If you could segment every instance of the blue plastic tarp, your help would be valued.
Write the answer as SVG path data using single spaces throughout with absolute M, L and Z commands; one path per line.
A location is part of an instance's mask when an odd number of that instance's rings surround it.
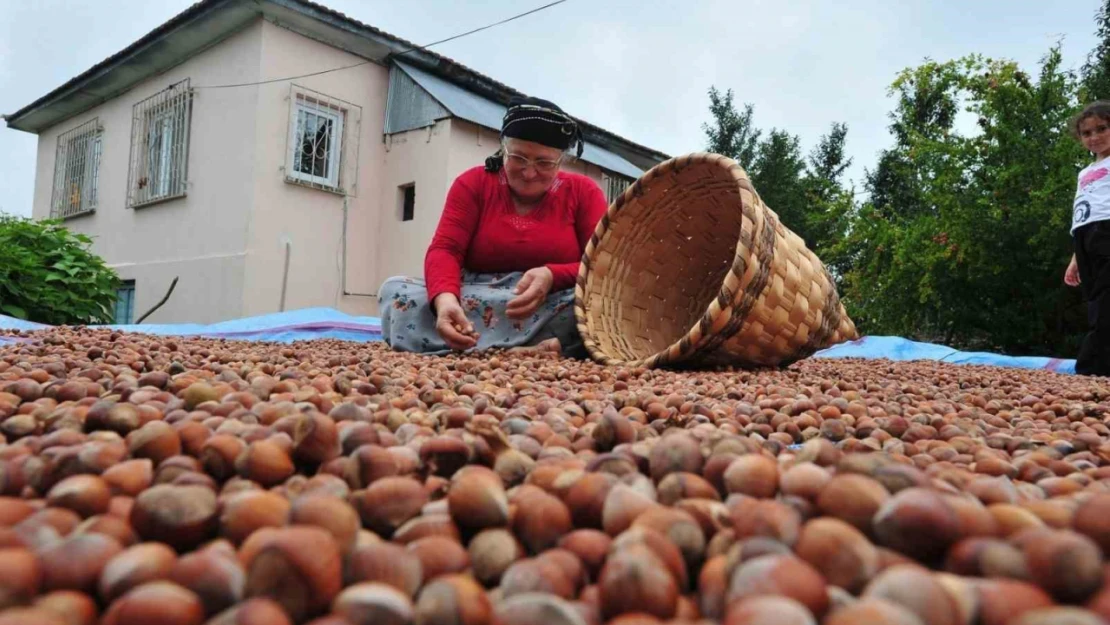
M 867 336 L 860 339 L 839 344 L 818 352 L 814 357 L 831 358 L 852 358 L 875 359 L 883 358 L 896 361 L 921 360 L 933 360 L 953 364 L 970 364 L 1031 369 L 1043 369 L 1059 373 L 1075 373 L 1075 360 L 1046 357 L 1012 356 L 983 352 L 963 352 L 941 345 L 912 341 L 901 337 L 885 336 Z
M 294 341 L 327 338 L 364 342 L 382 340 L 380 318 L 352 316 L 330 308 L 307 308 L 209 324 L 166 324 L 110 325 L 101 327 L 166 336 L 190 336 L 289 343 Z M 821 358 L 887 359 L 896 361 L 929 360 L 957 364 L 972 364 L 1031 369 L 1041 369 L 1062 373 L 1074 373 L 1074 360 L 1044 357 L 1012 356 L 981 352 L 963 352 L 941 345 L 919 342 L 892 336 L 869 336 L 820 351 L 814 356 Z M 34 330 L 50 327 L 0 315 L 0 330 Z M 14 342 L 13 337 L 0 337 L 0 344 Z
M 362 342 L 381 341 L 380 318 L 352 316 L 330 308 L 308 308 L 208 324 L 153 324 L 92 326 L 164 336 L 192 336 L 241 340 L 272 341 L 286 343 L 295 341 L 328 338 Z M 49 327 L 41 324 L 34 324 L 9 317 L 0 316 L 0 329 L 27 330 L 41 329 Z

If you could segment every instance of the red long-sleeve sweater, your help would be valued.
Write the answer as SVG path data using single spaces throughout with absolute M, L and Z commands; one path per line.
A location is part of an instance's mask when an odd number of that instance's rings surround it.
M 443 213 L 425 258 L 425 279 L 430 303 L 440 294 L 448 291 L 460 297 L 461 269 L 482 273 L 526 271 L 541 266 L 547 266 L 554 275 L 553 291 L 571 288 L 576 280 L 581 258 L 598 222 L 607 209 L 607 202 L 600 188 L 592 179 L 576 173 L 560 172 L 540 204 L 527 215 L 517 216 L 504 172 L 487 172 L 481 165 L 463 173 L 454 182 L 448 193 Z

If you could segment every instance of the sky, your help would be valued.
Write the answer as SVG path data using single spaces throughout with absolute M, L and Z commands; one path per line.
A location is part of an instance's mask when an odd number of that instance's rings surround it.
M 1094 19 L 1101 0 L 810 0 L 568 0 L 549 9 L 431 49 L 528 94 L 552 100 L 570 113 L 634 141 L 674 156 L 704 149 L 709 87 L 734 90 L 737 104 L 752 103 L 758 128 L 782 128 L 798 136 L 807 152 L 835 121 L 848 123 L 847 153 L 854 161 L 847 174 L 858 186 L 881 150 L 890 145 L 888 87 L 900 71 L 928 59 L 947 60 L 974 53 L 1013 60 L 1033 73 L 1050 46 L 1061 41 L 1065 67 L 1078 69 L 1096 42 Z M 190 5 L 192 0 L 0 0 L 0 112 L 10 114 L 129 44 Z M 546 0 L 317 0 L 327 6 L 407 40 L 424 45 L 546 4 Z M 37 137 L 0 126 L 0 213 L 31 215 Z

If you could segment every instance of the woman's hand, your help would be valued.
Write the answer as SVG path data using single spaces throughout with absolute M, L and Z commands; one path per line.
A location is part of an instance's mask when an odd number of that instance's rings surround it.
M 544 301 L 553 284 L 554 278 L 552 271 L 546 267 L 538 267 L 525 272 L 515 288 L 514 292 L 517 296 L 507 304 L 506 315 L 512 319 L 523 319 L 533 314 Z
M 476 346 L 479 334 L 475 332 L 473 326 L 468 320 L 456 296 L 452 293 L 442 293 L 434 299 L 434 304 L 437 315 L 436 330 L 450 348 L 457 350 L 465 350 Z
M 1080 280 L 1076 257 L 1073 255 L 1065 273 L 1064 281 L 1069 286 L 1075 287 L 1080 284 Z

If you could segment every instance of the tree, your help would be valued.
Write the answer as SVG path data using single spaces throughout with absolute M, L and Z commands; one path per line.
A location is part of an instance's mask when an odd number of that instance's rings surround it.
M 1082 89 L 1080 95 L 1081 101 L 1086 102 L 1102 99 L 1110 99 L 1110 0 L 1104 0 L 1103 6 L 1096 15 L 1096 32 L 1099 42 L 1095 49 L 1088 55 L 1087 60 L 1081 70 L 1082 82 Z
M 0 313 L 23 319 L 50 324 L 83 324 L 108 323 L 112 321 L 117 288 L 121 285 L 117 274 L 89 249 L 92 242 L 87 236 L 70 232 L 57 221 L 36 221 L 0 215 Z
M 1035 81 L 1014 63 L 971 56 L 943 63 L 929 62 L 901 73 L 891 88 L 899 103 L 891 117 L 895 145 L 884 152 L 866 180 L 870 199 L 851 220 L 849 235 L 835 247 L 835 257 L 844 261 L 843 293 L 851 313 L 869 333 L 890 333 L 970 347 L 1015 352 L 1071 350 L 1083 324 L 1077 293 L 1062 285 L 1062 273 L 1070 254 L 1068 223 L 1075 174 L 1083 159 L 1082 148 L 1066 133 L 1067 121 L 1077 107 L 1078 79 L 1061 68 L 1059 47 L 1045 55 Z M 977 118 L 979 132 L 965 135 L 952 128 L 960 103 Z
M 734 96 L 731 88 L 723 95 L 714 87 L 710 87 L 709 92 L 711 113 L 713 117 L 713 124 L 702 124 L 708 140 L 707 150 L 713 153 L 724 155 L 736 161 L 744 168 L 750 168 L 755 160 L 761 132 L 752 125 L 753 105 L 746 104 L 742 113 L 737 110 L 734 104 Z
M 742 113 L 735 108 L 733 92 L 729 90 L 723 94 L 712 86 L 709 91 L 712 124 L 702 124 L 707 138 L 707 150 L 733 158 L 743 166 L 764 203 L 774 211 L 785 226 L 803 238 L 807 246 L 815 250 L 826 247 L 845 233 L 847 215 L 854 209 L 853 194 L 844 190 L 840 179 L 851 162 L 844 154 L 847 125 L 833 124 L 829 134 L 822 137 L 807 160 L 803 158 L 800 138 L 784 130 L 773 129 L 766 134 L 755 126 L 753 105 L 746 104 Z
M 807 200 L 802 180 L 805 164 L 801 152 L 799 138 L 782 130 L 772 129 L 765 139 L 759 143 L 754 163 L 750 170 L 751 181 L 765 204 L 775 211 L 782 223 L 805 240 L 808 228 L 807 217 Z

